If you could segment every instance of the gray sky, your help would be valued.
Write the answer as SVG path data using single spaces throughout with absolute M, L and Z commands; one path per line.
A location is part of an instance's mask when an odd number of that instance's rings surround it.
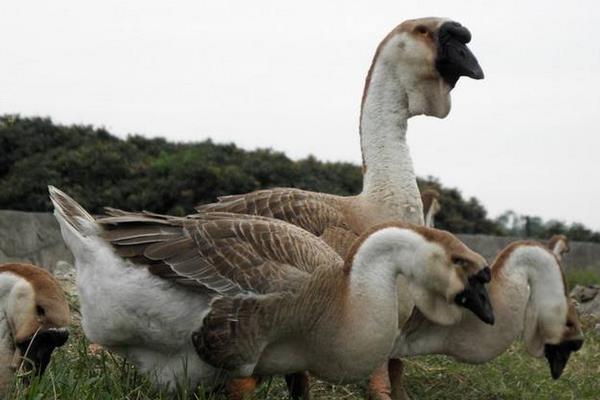
M 398 1 L 240 1 L 159 1 L 3 0 L 0 4 L 0 113 L 49 116 L 59 123 L 82 123 L 103 126 L 122 136 L 132 132 L 182 141 L 202 140 L 209 137 L 218 142 L 233 142 L 245 148 L 270 147 L 297 159 L 312 154 L 321 159 L 359 162 L 358 115 L 363 82 L 376 46 L 388 31 L 405 19 L 426 16 L 445 16 L 463 23 L 474 34 L 471 46 L 486 74 L 484 81 L 461 79 L 453 93 L 453 109 L 446 119 L 419 117 L 410 120 L 408 135 L 417 174 L 437 176 L 446 185 L 459 187 L 465 195 L 478 197 L 494 217 L 505 210 L 579 222 L 600 230 L 600 214 L 591 208 L 600 202 L 597 120 L 600 103 L 600 46 L 597 41 L 600 13 L 597 1 Z

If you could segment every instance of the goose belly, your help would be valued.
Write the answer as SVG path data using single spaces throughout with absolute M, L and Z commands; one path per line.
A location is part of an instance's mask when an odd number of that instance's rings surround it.
M 208 388 L 224 382 L 225 376 L 223 372 L 208 365 L 200 359 L 192 346 L 187 347 L 170 351 L 156 350 L 149 347 L 143 347 L 111 348 L 111 350 L 123 355 L 130 361 L 135 364 L 142 373 L 146 373 L 159 386 L 165 388 L 187 387 L 194 388 L 200 385 Z
M 290 340 L 285 340 L 270 344 L 265 348 L 254 370 L 258 375 L 263 375 L 267 376 L 284 374 L 307 370 L 310 367 L 306 356 L 310 353 L 310 349 L 307 349 L 305 343 L 300 339 L 292 339 Z
M 350 347 L 338 352 L 324 352 L 314 353 L 309 371 L 314 375 L 324 380 L 334 383 L 350 383 L 359 381 L 368 378 L 376 368 L 380 367 L 388 358 L 393 344 L 391 336 L 389 341 L 381 342 L 376 345 L 367 342 L 359 344 L 355 347 Z
M 378 365 L 379 361 L 382 363 L 385 357 L 378 357 L 376 363 L 367 363 L 366 365 L 357 359 L 349 360 L 341 358 L 337 355 L 330 355 L 290 343 L 280 343 L 266 348 L 254 370 L 254 374 L 267 376 L 287 374 L 307 370 L 313 375 L 321 379 L 334 383 L 347 383 L 359 381 L 368 377 Z M 375 367 L 370 367 L 371 364 L 375 365 Z
M 332 332 L 319 332 L 323 334 L 308 334 L 301 338 L 296 337 L 270 344 L 264 350 L 254 370 L 258 375 L 278 375 L 307 370 L 313 375 L 321 379 L 334 383 L 347 383 L 356 382 L 369 377 L 373 371 L 387 360 L 392 349 L 394 340 L 398 333 L 397 327 L 390 327 L 390 329 L 382 329 L 376 332 L 369 330 L 358 330 L 352 333 L 348 332 L 340 335 Z

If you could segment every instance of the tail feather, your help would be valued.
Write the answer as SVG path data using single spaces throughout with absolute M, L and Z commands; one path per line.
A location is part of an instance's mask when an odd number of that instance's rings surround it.
M 58 218 L 63 220 L 77 232 L 83 236 L 87 236 L 91 234 L 97 233 L 98 227 L 93 217 L 85 209 L 69 196 L 53 186 L 48 186 L 50 197 L 55 209 L 55 214 Z

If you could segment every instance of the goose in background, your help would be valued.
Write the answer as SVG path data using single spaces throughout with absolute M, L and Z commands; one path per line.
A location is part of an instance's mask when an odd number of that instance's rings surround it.
M 421 287 L 423 294 L 453 304 L 465 289 L 467 276 L 452 260 L 469 260 L 481 268 L 487 262 L 450 233 L 402 223 L 392 223 L 372 228 L 357 239 L 345 261 L 323 241 L 303 229 L 276 219 L 228 213 L 206 213 L 182 218 L 146 213 L 131 213 L 108 209 L 109 217 L 94 218 L 72 199 L 56 188 L 48 187 L 65 243 L 74 254 L 84 333 L 89 339 L 128 358 L 159 384 L 174 387 L 177 382 L 211 385 L 220 378 L 223 368 L 233 376 L 282 374 L 306 370 L 328 381 L 341 382 L 366 378 L 374 368 L 387 359 L 398 332 L 397 276 L 402 273 L 410 284 Z M 446 309 L 427 309 L 427 319 L 444 321 Z
M 440 197 L 440 193 L 434 189 L 426 189 L 421 193 L 421 197 L 423 205 L 424 221 L 424 225 L 431 228 L 435 227 L 435 215 L 441 210 L 441 206 L 439 201 Z
M 64 294 L 59 284 L 53 276 L 42 268 L 22 263 L 0 264 L 0 398 L 13 382 L 16 371 L 20 370 L 40 376 L 45 372 L 55 348 L 64 345 L 68 338 L 69 308 Z
M 398 220 L 420 225 L 424 223 L 422 203 L 406 138 L 408 118 L 421 115 L 443 118 L 451 111 L 450 93 L 461 76 L 483 79 L 483 72 L 476 59 L 466 45 L 472 39 L 469 30 L 457 22 L 443 18 L 423 18 L 405 21 L 391 31 L 378 46 L 366 78 L 361 105 L 359 132 L 363 162 L 363 189 L 357 196 L 340 196 L 291 188 L 277 188 L 221 197 L 217 203 L 197 206 L 197 212 L 227 212 L 258 215 L 280 219 L 301 227 L 321 238 L 344 257 L 357 237 L 373 226 L 384 222 Z M 476 287 L 466 292 L 468 302 L 473 312 L 488 322 L 493 321 L 491 308 L 488 301 L 480 296 L 490 276 L 489 268 L 479 269 L 477 264 L 459 262 L 458 267 L 464 269 Z M 400 327 L 408 318 L 417 302 L 422 306 L 426 303 L 417 299 L 421 294 L 413 290 L 401 276 L 398 282 L 401 308 Z M 293 397 L 307 397 L 307 376 L 287 377 Z M 460 312 L 450 305 L 447 309 L 447 324 L 455 320 Z M 245 388 L 256 386 L 243 381 L 240 386 Z M 385 399 L 385 394 L 374 393 L 375 398 Z M 232 399 L 244 397 L 244 393 L 231 395 Z M 445 303 L 441 302 L 434 307 L 444 307 Z M 294 387 L 294 381 L 300 382 L 300 387 Z
M 571 353 L 580 349 L 584 339 L 576 309 L 568 296 L 568 290 L 562 270 L 556 258 L 542 243 L 531 241 L 518 241 L 510 244 L 500 252 L 491 266 L 493 277 L 488 287 L 496 318 L 494 326 L 482 323 L 467 312 L 459 323 L 449 326 L 443 326 L 421 317 L 409 321 L 395 345 L 393 355 L 399 357 L 430 354 L 445 354 L 462 362 L 480 364 L 496 358 L 510 347 L 512 343 L 522 337 L 526 352 L 535 357 L 546 357 L 550 367 L 552 378 L 559 379 Z M 402 388 L 394 387 L 393 392 L 402 393 Z M 393 399 L 401 399 L 403 395 L 394 395 Z
M 553 235 L 548 241 L 548 247 L 555 255 L 560 262 L 566 255 L 566 254 L 570 252 L 570 242 L 566 235 L 559 234 L 557 235 Z

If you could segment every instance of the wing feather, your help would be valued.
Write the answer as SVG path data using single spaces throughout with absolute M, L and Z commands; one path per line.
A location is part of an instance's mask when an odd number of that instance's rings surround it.
M 211 213 L 199 214 L 186 218 L 173 217 L 147 213 L 129 213 L 111 209 L 109 216 L 97 220 L 104 228 L 102 235 L 115 249 L 118 254 L 135 262 L 148 265 L 151 272 L 165 279 L 228 296 L 252 293 L 268 293 L 280 290 L 291 290 L 322 265 L 342 264 L 341 259 L 330 247 L 313 235 L 299 228 L 281 221 L 263 217 L 224 213 Z
M 341 206 L 340 197 L 331 195 L 290 188 L 275 188 L 277 189 L 261 190 L 244 194 L 219 197 L 217 203 L 196 206 L 196 211 L 201 212 L 227 212 L 239 214 L 251 214 L 280 219 L 298 226 L 320 237 L 326 229 L 332 227 L 351 231 Z

